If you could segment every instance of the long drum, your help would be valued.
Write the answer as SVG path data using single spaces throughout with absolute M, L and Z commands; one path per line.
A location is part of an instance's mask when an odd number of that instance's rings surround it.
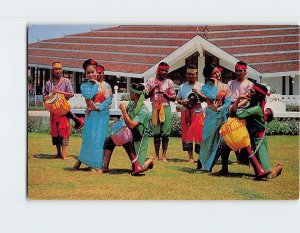
M 246 127 L 246 121 L 242 119 L 229 117 L 227 121 L 222 125 L 219 132 L 223 137 L 225 142 L 232 150 L 236 151 L 251 145 L 250 139 L 248 131 Z
M 66 100 L 64 95 L 62 94 L 57 93 L 53 95 L 50 98 L 44 102 L 44 107 L 55 114 L 60 115 L 65 115 L 69 112 L 71 107 L 68 101 Z
M 111 137 L 116 146 L 121 146 L 128 142 L 132 141 L 133 137 L 131 130 L 127 127 L 124 120 L 122 119 L 112 124 L 110 129 L 111 133 Z

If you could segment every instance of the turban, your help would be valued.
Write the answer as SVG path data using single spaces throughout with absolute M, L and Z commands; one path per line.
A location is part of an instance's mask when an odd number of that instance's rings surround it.
M 62 67 L 61 63 L 59 62 L 53 62 L 52 65 L 52 69 L 61 69 Z

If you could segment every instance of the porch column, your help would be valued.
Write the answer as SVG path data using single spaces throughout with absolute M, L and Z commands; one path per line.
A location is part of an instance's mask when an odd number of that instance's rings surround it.
M 198 81 L 204 83 L 205 83 L 205 81 L 204 77 L 202 73 L 205 66 L 205 57 L 203 56 L 204 55 L 200 53 L 199 57 L 198 58 Z
M 131 77 L 127 77 L 126 81 L 126 85 L 127 93 L 129 93 L 131 85 Z

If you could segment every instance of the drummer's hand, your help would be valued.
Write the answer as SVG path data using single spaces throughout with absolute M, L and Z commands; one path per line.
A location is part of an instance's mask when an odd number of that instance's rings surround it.
M 53 95 L 57 93 L 60 93 L 60 91 L 56 89 L 54 89 L 51 93 L 51 95 Z
M 92 110 L 93 111 L 97 111 L 98 109 L 94 103 L 95 102 L 91 102 L 89 105 L 88 109 Z
M 126 107 L 127 107 L 125 103 L 121 103 L 119 106 L 119 108 L 121 111 L 122 112 L 126 111 Z
M 49 95 L 45 95 L 44 97 L 44 101 L 45 101 L 51 98 L 50 97 Z

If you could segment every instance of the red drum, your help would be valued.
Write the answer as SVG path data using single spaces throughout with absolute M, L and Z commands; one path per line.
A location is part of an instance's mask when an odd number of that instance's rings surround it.
M 44 102 L 44 107 L 55 114 L 60 115 L 65 115 L 69 112 L 71 107 L 68 101 L 66 100 L 64 95 L 62 94 L 57 93 L 53 95 L 50 98 Z
M 133 137 L 131 130 L 127 127 L 124 120 L 123 119 L 116 122 L 111 125 L 111 137 L 116 146 L 121 146 L 131 141 L 132 141 Z

